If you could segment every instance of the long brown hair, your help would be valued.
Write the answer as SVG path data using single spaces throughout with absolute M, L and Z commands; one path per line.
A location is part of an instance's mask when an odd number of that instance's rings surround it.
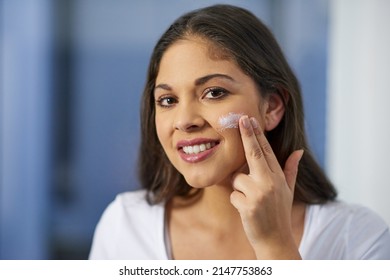
M 188 195 L 191 189 L 183 177 L 173 166 L 168 159 L 156 135 L 154 89 L 161 59 L 166 50 L 175 42 L 189 36 L 197 36 L 211 42 L 223 55 L 227 55 L 236 62 L 243 71 L 255 81 L 264 98 L 271 93 L 278 93 L 284 99 L 285 111 L 283 119 L 275 129 L 267 133 L 267 137 L 282 168 L 288 156 L 297 149 L 304 149 L 305 152 L 300 162 L 298 175 L 295 190 L 295 199 L 312 204 L 325 202 L 336 198 L 336 191 L 314 158 L 307 144 L 304 126 L 304 117 L 302 99 L 299 84 L 274 37 L 267 27 L 256 17 L 245 9 L 228 5 L 215 5 L 187 13 L 176 20 L 162 36 L 155 46 L 151 58 L 141 105 L 141 146 L 139 160 L 139 174 L 142 187 L 148 191 L 148 202 L 153 203 L 158 203 L 169 199 L 176 195 Z

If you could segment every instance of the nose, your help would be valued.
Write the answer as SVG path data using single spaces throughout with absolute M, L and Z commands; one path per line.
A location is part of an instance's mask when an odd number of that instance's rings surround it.
M 174 128 L 181 131 L 185 132 L 189 132 L 196 131 L 200 129 L 205 125 L 205 121 L 196 105 L 192 104 L 184 104 L 182 101 L 176 108 L 176 112 L 174 124 Z

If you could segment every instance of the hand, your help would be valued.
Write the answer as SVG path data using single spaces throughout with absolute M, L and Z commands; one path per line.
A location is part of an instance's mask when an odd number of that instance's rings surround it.
M 303 154 L 303 150 L 299 150 L 292 153 L 288 158 L 283 171 L 276 157 L 259 124 L 255 118 L 248 119 L 248 116 L 243 116 L 239 122 L 239 126 L 246 158 L 249 169 L 249 174 L 239 173 L 233 175 L 233 186 L 234 190 L 231 195 L 231 202 L 235 208 L 239 211 L 245 232 L 258 258 L 275 259 L 295 259 L 300 258 L 297 246 L 294 241 L 291 223 L 291 214 L 294 194 L 294 190 L 298 169 L 299 162 Z

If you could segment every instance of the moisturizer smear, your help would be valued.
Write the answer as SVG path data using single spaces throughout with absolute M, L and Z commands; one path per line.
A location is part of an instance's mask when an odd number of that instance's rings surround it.
M 220 126 L 220 131 L 233 128 L 238 128 L 239 119 L 245 114 L 239 113 L 233 113 L 231 112 L 226 115 L 219 117 L 218 122 Z

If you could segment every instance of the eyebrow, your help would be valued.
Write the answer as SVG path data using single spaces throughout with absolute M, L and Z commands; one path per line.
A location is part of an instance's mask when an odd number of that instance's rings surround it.
M 166 90 L 169 90 L 167 91 L 171 90 L 171 87 L 167 84 L 160 84 L 156 86 L 155 86 L 154 90 L 158 89 L 159 88 Z
M 208 82 L 210 80 L 216 78 L 221 78 L 229 80 L 234 82 L 235 81 L 231 76 L 224 74 L 217 73 L 213 74 L 210 74 L 199 78 L 195 80 L 195 86 L 199 86 L 204 84 Z M 154 87 L 155 90 L 159 88 L 166 90 L 172 90 L 172 88 L 167 84 L 160 84 Z
M 197 86 L 205 84 L 207 82 L 212 79 L 217 78 L 221 78 L 226 79 L 231 81 L 235 81 L 234 80 L 231 76 L 224 74 L 217 73 L 213 74 L 207 75 L 206 76 L 199 78 L 195 80 L 195 85 Z

